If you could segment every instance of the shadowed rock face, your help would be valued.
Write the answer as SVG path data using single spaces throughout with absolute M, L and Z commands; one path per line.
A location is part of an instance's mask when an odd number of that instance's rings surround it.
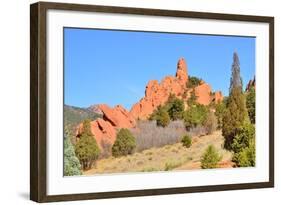
M 167 76 L 162 79 L 160 83 L 156 80 L 150 80 L 146 87 L 144 97 L 140 101 L 133 105 L 129 113 L 122 105 L 118 105 L 112 108 L 105 104 L 96 105 L 95 109 L 99 110 L 103 115 L 103 119 L 98 119 L 91 122 L 91 130 L 101 149 L 102 149 L 102 142 L 113 144 L 116 138 L 116 133 L 119 128 L 131 128 L 136 127 L 136 120 L 141 119 L 146 120 L 158 106 L 166 103 L 170 95 L 173 94 L 177 97 L 186 101 L 191 95 L 193 88 L 197 97 L 197 102 L 204 105 L 207 105 L 213 102 L 217 103 L 223 100 L 223 96 L 220 91 L 213 94 L 211 92 L 211 86 L 203 81 L 197 86 L 189 89 L 187 88 L 188 78 L 188 72 L 186 63 L 184 59 L 180 58 L 177 64 L 177 68 L 175 76 Z M 77 130 L 77 136 L 81 135 L 83 123 L 81 123 Z

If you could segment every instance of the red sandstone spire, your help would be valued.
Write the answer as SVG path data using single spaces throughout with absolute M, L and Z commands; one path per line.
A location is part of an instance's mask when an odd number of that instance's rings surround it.
M 180 82 L 184 87 L 188 81 L 188 79 L 187 66 L 184 58 L 180 58 L 177 64 L 177 68 L 176 77 Z

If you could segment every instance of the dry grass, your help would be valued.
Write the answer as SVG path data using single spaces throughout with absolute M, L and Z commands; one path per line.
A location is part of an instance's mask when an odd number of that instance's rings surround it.
M 168 145 L 158 148 L 152 148 L 127 156 L 117 158 L 111 157 L 106 159 L 102 159 L 97 162 L 96 167 L 83 173 L 86 175 L 98 174 L 105 173 L 137 172 L 167 171 L 174 170 L 179 170 L 200 169 L 200 158 L 204 151 L 208 145 L 213 144 L 218 150 L 223 157 L 222 161 L 229 161 L 231 158 L 231 153 L 227 151 L 222 148 L 223 142 L 223 138 L 220 131 L 217 131 L 212 134 L 200 137 L 193 138 L 193 142 L 191 147 L 187 149 L 180 144 L 182 143 L 176 143 L 172 145 Z
M 139 121 L 138 124 L 137 128 L 131 129 L 131 130 L 133 134 L 136 138 L 137 144 L 136 142 L 137 146 L 136 150 L 139 152 L 154 147 L 162 147 L 166 145 L 171 145 L 180 142 L 181 137 L 185 134 L 187 133 L 186 130 L 185 126 L 183 121 L 178 120 L 178 121 L 171 121 L 167 127 L 156 126 L 156 121 Z

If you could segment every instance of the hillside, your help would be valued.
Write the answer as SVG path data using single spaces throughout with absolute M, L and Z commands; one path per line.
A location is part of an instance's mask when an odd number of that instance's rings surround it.
M 64 106 L 64 128 L 69 130 L 72 134 L 76 128 L 77 125 L 83 121 L 83 120 L 88 119 L 94 120 L 103 115 L 98 112 L 98 111 L 94 109 L 95 107 L 96 106 L 92 106 L 88 108 L 82 108 L 73 106 L 65 105 Z
M 212 134 L 199 137 L 194 137 L 192 141 L 192 146 L 188 148 L 183 147 L 181 143 L 177 143 L 172 145 L 167 145 L 159 148 L 155 148 L 147 149 L 141 152 L 135 153 L 132 155 L 116 158 L 112 157 L 103 159 L 97 161 L 96 167 L 84 172 L 83 175 L 88 175 L 106 173 L 112 173 L 148 171 L 162 171 L 179 170 L 183 170 L 200 169 L 200 158 L 207 147 L 211 144 L 215 146 L 218 151 L 223 157 L 220 163 L 219 162 L 219 167 L 229 168 L 232 167 L 231 158 L 231 152 L 227 151 L 222 148 L 224 139 L 220 131 L 217 131 Z

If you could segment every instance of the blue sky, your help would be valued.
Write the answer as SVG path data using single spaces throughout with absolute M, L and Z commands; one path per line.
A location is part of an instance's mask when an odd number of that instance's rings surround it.
M 144 96 L 145 87 L 148 81 L 152 79 L 160 80 L 167 75 L 175 75 L 177 62 L 180 57 L 184 57 L 187 63 L 188 69 L 188 74 L 194 76 L 201 78 L 211 85 L 213 90 L 221 90 L 224 95 L 228 95 L 229 81 L 230 81 L 232 60 L 234 50 L 238 53 L 240 61 L 240 66 L 244 87 L 247 83 L 255 74 L 255 38 L 249 37 L 224 36 L 204 35 L 180 34 L 146 32 L 118 31 L 87 29 L 64 28 L 64 68 L 65 104 L 82 107 L 87 107 L 93 104 L 105 103 L 111 106 L 118 104 L 122 105 L 128 109 L 142 97 Z

